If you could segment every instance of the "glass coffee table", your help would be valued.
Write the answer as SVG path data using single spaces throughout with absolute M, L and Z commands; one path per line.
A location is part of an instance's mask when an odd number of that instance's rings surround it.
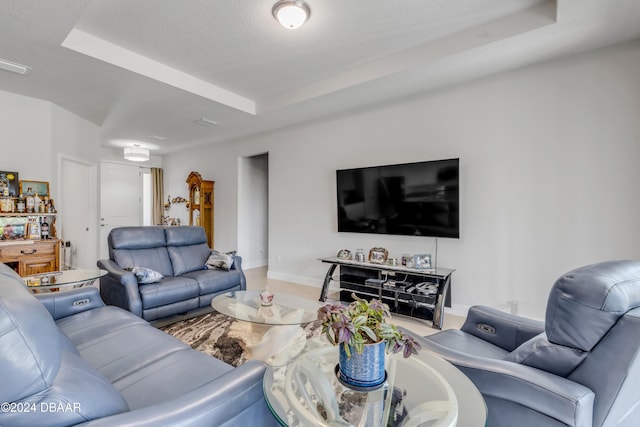
M 290 427 L 395 426 L 482 427 L 486 425 L 487 412 L 483 397 L 470 380 L 457 368 L 427 350 L 423 350 L 407 359 L 400 354 L 387 356 L 386 365 L 387 380 L 382 387 L 371 391 L 346 387 L 337 378 L 338 349 L 321 336 L 309 340 L 295 348 L 288 349 L 275 356 L 264 377 L 264 393 L 269 409 L 281 425 Z
M 56 292 L 62 290 L 91 285 L 98 279 L 106 275 L 108 271 L 100 269 L 77 269 L 73 270 L 67 270 L 44 273 L 23 277 L 24 282 L 32 293 L 51 292 Z
M 274 293 L 271 305 L 265 306 L 260 303 L 260 291 L 235 291 L 218 295 L 212 299 L 211 304 L 212 308 L 221 313 L 240 321 L 232 324 L 229 332 L 230 336 L 242 340 L 245 346 L 245 352 L 247 359 L 259 359 L 270 363 L 274 355 L 290 345 L 306 341 L 306 334 L 301 326 L 308 324 L 317 320 L 317 310 L 322 306 L 317 302 L 294 295 L 283 293 Z

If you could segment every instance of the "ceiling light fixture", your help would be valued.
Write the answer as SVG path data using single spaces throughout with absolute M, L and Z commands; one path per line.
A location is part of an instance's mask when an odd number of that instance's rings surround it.
M 304 1 L 298 0 L 294 1 L 288 0 L 280 0 L 273 6 L 272 13 L 276 20 L 283 26 L 288 29 L 295 29 L 300 27 L 306 22 L 310 15 L 310 9 Z
M 10 61 L 0 58 L 0 69 L 1 69 L 23 75 L 27 74 L 31 68 L 27 66 Z
M 135 144 L 131 147 L 124 147 L 124 158 L 127 160 L 139 162 L 145 161 L 149 161 L 149 150 L 140 146 L 139 144 Z

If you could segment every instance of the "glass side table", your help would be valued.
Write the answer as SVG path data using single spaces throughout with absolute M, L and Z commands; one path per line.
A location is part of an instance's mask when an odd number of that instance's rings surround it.
M 347 426 L 393 426 L 484 427 L 486 422 L 486 406 L 480 392 L 463 373 L 444 360 L 425 350 L 407 359 L 400 354 L 389 356 L 386 362 L 387 379 L 383 387 L 373 391 L 357 390 L 344 386 L 337 378 L 338 349 L 327 341 L 325 337 L 318 337 L 286 350 L 276 356 L 264 374 L 264 393 L 269 409 L 282 426 L 299 427 L 320 426 L 324 427 Z
M 53 292 L 59 291 L 62 289 L 69 289 L 91 285 L 98 279 L 106 275 L 108 271 L 100 269 L 78 269 L 74 270 L 69 270 L 50 272 L 29 276 L 23 277 L 25 284 L 32 293 Z

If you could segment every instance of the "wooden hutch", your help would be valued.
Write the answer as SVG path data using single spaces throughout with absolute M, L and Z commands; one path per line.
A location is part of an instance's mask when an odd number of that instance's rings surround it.
M 10 266 L 22 276 L 27 276 L 60 270 L 60 250 L 61 242 L 55 235 L 55 220 L 56 214 L 50 213 L 0 213 L 0 226 L 3 230 L 3 237 L 0 241 L 0 261 Z M 45 218 L 50 225 L 50 239 L 43 239 L 31 240 L 23 237 L 24 231 L 29 218 L 37 218 L 39 217 Z M 15 229 L 17 237 L 9 236 L 13 234 L 7 231 L 11 228 Z
M 189 193 L 189 225 L 198 225 L 203 227 L 206 233 L 208 246 L 213 249 L 214 237 L 214 181 L 203 180 L 199 173 L 192 171 L 187 178 L 188 189 Z

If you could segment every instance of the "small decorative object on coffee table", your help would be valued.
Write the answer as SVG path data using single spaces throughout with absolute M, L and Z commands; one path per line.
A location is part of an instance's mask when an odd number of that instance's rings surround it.
M 322 331 L 330 342 L 335 345 L 339 345 L 339 380 L 346 385 L 356 389 L 377 387 L 384 383 L 386 376 L 384 365 L 385 350 L 396 353 L 403 351 L 404 357 L 409 357 L 420 349 L 420 344 L 411 337 L 400 332 L 394 324 L 386 323 L 385 318 L 391 318 L 388 306 L 375 298 L 369 301 L 359 298 L 353 293 L 354 301 L 347 306 L 339 304 L 328 304 L 318 309 L 318 318 L 322 323 L 323 327 Z
M 261 292 L 259 296 L 260 300 L 260 304 L 263 306 L 271 306 L 273 303 L 274 294 L 270 291 L 268 287 L 264 287 L 266 288 Z
M 373 263 L 382 264 L 386 263 L 388 258 L 388 251 L 384 248 L 379 247 L 375 247 L 370 249 L 369 256 L 369 262 Z

